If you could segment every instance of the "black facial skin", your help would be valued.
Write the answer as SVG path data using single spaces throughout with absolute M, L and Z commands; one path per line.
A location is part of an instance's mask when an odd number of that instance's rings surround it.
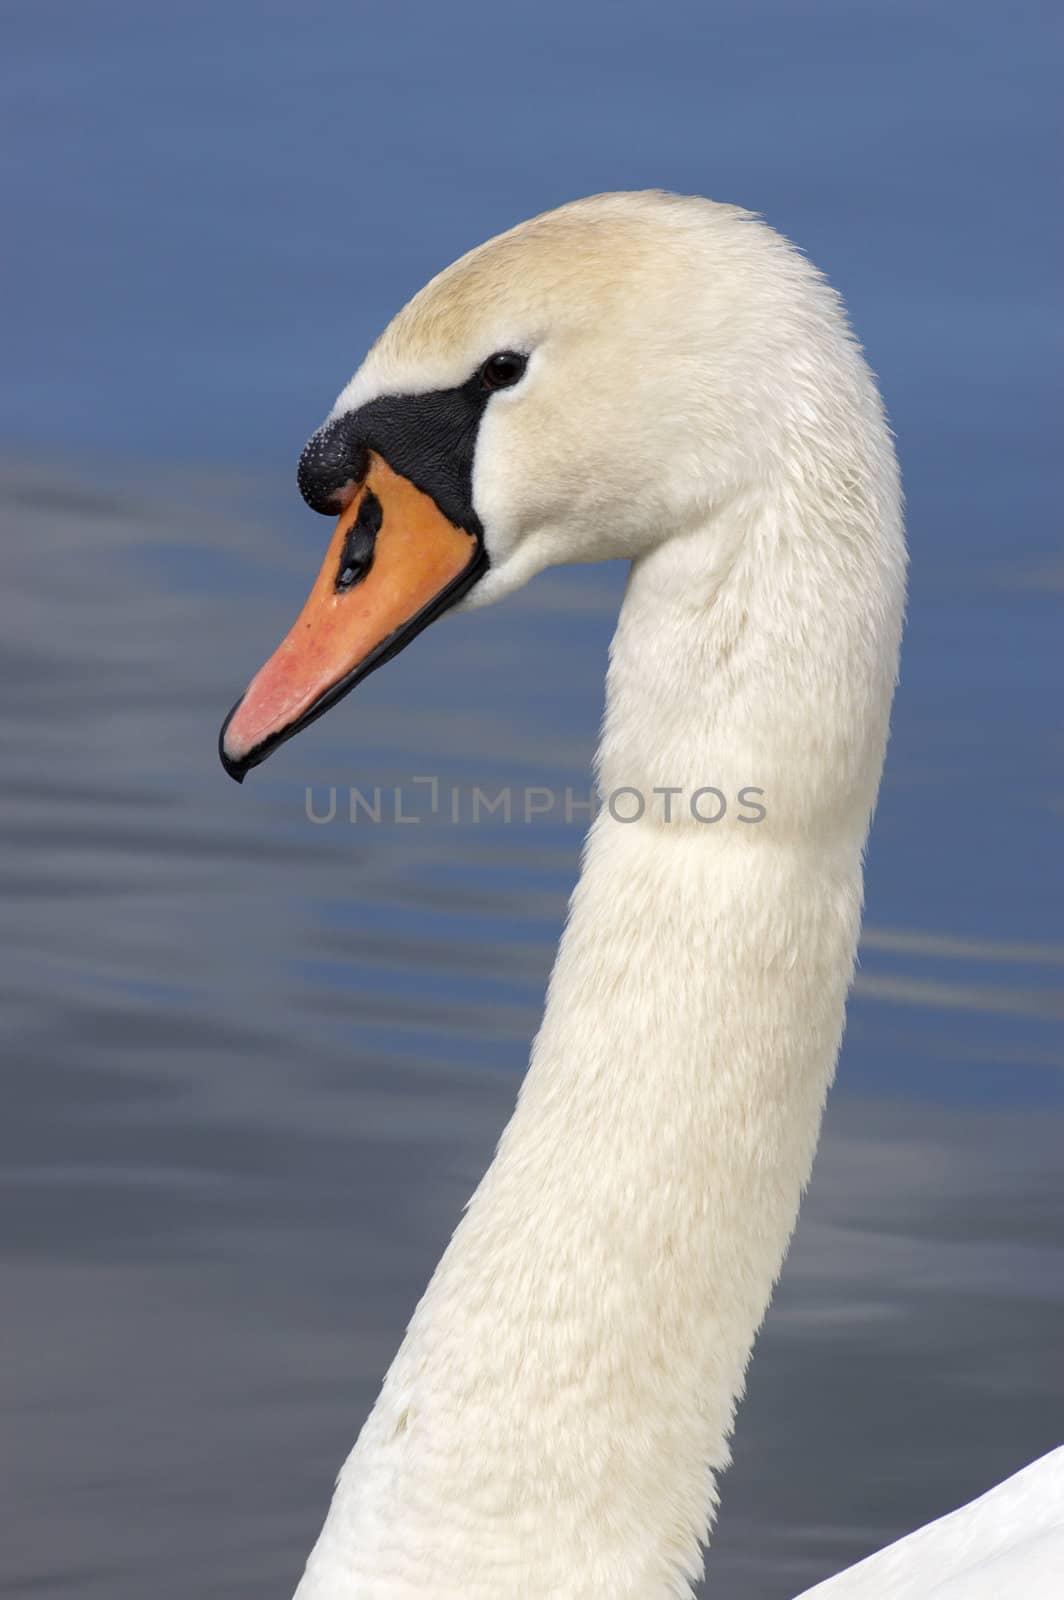
M 219 734 L 219 754 L 224 769 L 238 783 L 281 744 L 326 712 L 375 669 L 398 654 L 422 630 L 465 595 L 489 567 L 482 528 L 472 504 L 472 470 L 478 427 L 492 392 L 519 382 L 528 360 L 523 354 L 506 351 L 492 356 L 462 386 L 423 394 L 381 397 L 324 425 L 309 441 L 300 459 L 297 477 L 303 499 L 315 510 L 335 517 L 343 507 L 346 491 L 357 486 L 366 473 L 369 451 L 374 451 L 396 472 L 432 498 L 447 520 L 473 535 L 477 547 L 471 563 L 457 578 L 326 692 L 308 712 L 236 762 L 223 750 L 226 730 L 241 701 L 229 712 Z M 354 586 L 369 572 L 382 516 L 379 500 L 369 493 L 345 542 L 335 582 L 338 593 Z
M 324 514 L 338 514 L 345 489 L 358 483 L 365 474 L 367 451 L 376 451 L 396 473 L 406 477 L 431 498 L 450 521 L 481 538 L 482 531 L 472 504 L 472 469 L 478 427 L 492 392 L 519 382 L 528 360 L 517 352 L 496 352 L 460 387 L 415 395 L 383 396 L 322 426 L 308 443 L 299 462 L 298 485 L 307 505 Z

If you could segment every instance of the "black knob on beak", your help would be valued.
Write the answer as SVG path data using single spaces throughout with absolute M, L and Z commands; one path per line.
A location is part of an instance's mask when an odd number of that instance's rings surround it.
M 299 462 L 297 480 L 302 497 L 311 508 L 320 513 L 335 516 L 348 505 L 365 475 L 368 464 L 368 452 L 358 435 L 354 416 L 349 414 L 327 423 L 314 434 L 304 449 Z

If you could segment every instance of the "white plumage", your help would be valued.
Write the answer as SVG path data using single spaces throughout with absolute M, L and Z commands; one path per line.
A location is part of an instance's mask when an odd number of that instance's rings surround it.
M 1057 1600 L 1064 1590 L 1064 1446 L 1033 1463 L 970 1503 L 904 1538 L 853 1567 L 805 1592 L 798 1600 Z
M 634 824 L 603 811 L 593 825 L 516 1113 L 418 1308 L 340 1481 L 297 1600 L 683 1600 L 699 1574 L 747 1361 L 793 1228 L 838 1050 L 859 927 L 862 854 L 883 760 L 901 624 L 905 560 L 896 463 L 876 391 L 835 295 L 798 252 L 749 214 L 702 200 L 645 194 L 596 197 L 534 220 L 473 252 L 426 287 L 383 334 L 336 405 L 336 415 L 381 395 L 427 392 L 463 382 L 494 349 L 530 352 L 524 380 L 492 398 L 479 431 L 472 484 L 491 564 L 465 605 L 497 600 L 549 564 L 625 556 L 633 566 L 611 654 L 599 769 L 602 791 L 638 790 L 646 813 Z M 764 820 L 698 821 L 690 796 L 710 784 L 727 796 L 756 787 Z

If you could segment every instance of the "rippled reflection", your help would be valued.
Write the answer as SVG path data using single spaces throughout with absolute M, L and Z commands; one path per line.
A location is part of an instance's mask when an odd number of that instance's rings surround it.
M 915 561 L 902 683 L 869 862 L 867 928 L 838 1083 L 794 1248 L 755 1354 L 709 1570 L 725 1600 L 779 1600 L 973 1495 L 1059 1442 L 1064 1117 L 1059 740 L 1060 622 L 1055 359 L 1045 335 L 1058 294 L 1044 228 L 1051 58 L 1020 13 L 1000 7 L 668 2 L 559 5 L 211 4 L 35 3 L 12 7 L 2 60 L 7 302 L 13 305 L 0 380 L 2 856 L 2 1428 L 6 1471 L 0 1596 L 90 1600 L 284 1600 L 316 1532 L 334 1479 L 419 1293 L 512 1106 L 578 862 L 581 822 L 358 824 L 308 822 L 305 789 L 538 786 L 586 792 L 620 568 L 550 573 L 500 609 L 445 620 L 237 790 L 215 760 L 219 718 L 302 604 L 327 534 L 291 485 L 297 451 L 381 324 L 428 274 L 481 237 L 574 194 L 654 183 L 752 204 L 797 238 L 846 294 L 898 429 Z
M 608 637 L 624 573 L 602 569 L 550 575 L 504 608 L 443 624 L 239 790 L 222 778 L 212 747 L 220 708 L 283 625 L 305 582 L 306 551 L 293 548 L 289 493 L 247 485 L 220 514 L 212 478 L 127 476 L 121 490 L 43 462 L 10 460 L 2 472 L 4 538 L 12 557 L 5 599 L 5 927 L 0 984 L 8 1026 L 2 1242 L 12 1350 L 0 1392 L 16 1468 L 14 1534 L 0 1559 L 1 1591 L 136 1600 L 150 1574 L 156 1595 L 286 1593 L 411 1306 L 488 1156 L 515 1094 L 577 862 L 580 824 L 313 823 L 305 815 L 305 786 L 405 784 L 428 771 L 448 785 L 586 784 Z M 1059 949 L 1003 851 L 992 859 L 995 924 L 944 931 L 963 863 L 921 878 L 908 859 L 919 830 L 921 714 L 903 703 L 871 864 L 871 913 L 839 1085 L 799 1234 L 752 1370 L 711 1569 L 732 1596 L 779 1597 L 982 1487 L 1055 1442 L 1050 1414 L 1061 1311 Z M 898 925 L 903 909 L 929 927 Z

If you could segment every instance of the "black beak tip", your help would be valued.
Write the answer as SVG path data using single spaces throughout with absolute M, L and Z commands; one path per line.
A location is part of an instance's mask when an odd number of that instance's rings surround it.
M 228 755 L 225 746 L 225 735 L 232 719 L 242 702 L 243 696 L 231 709 L 221 727 L 218 740 L 218 752 L 221 763 L 227 775 L 237 783 L 242 784 L 247 773 L 255 762 L 246 758 L 234 759 Z

